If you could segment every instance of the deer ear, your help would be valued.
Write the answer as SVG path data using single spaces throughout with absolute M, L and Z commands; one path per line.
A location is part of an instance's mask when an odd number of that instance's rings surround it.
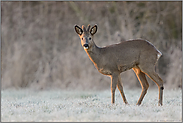
M 79 26 L 75 25 L 75 30 L 78 35 L 82 35 L 83 31 Z
M 97 25 L 94 25 L 90 30 L 90 34 L 93 35 L 97 32 Z

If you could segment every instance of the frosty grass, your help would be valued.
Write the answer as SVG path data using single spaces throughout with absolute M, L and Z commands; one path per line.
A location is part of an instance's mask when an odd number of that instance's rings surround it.
M 125 89 L 125 94 L 128 101 L 130 105 L 125 105 L 120 94 L 118 90 L 116 90 L 116 101 L 114 105 L 111 104 L 111 94 L 110 90 L 102 91 L 66 91 L 60 90 L 34 91 L 29 89 L 17 90 L 13 89 L 9 90 L 1 90 L 1 122 L 10 121 L 38 121 L 51 121 L 49 122 L 58 121 L 116 121 L 120 122 L 127 121 L 135 122 L 144 121 L 159 121 L 178 122 L 182 121 L 182 89 L 174 90 L 165 90 L 163 100 L 163 106 L 158 106 L 158 89 L 154 89 L 148 90 L 147 94 L 142 102 L 142 105 L 138 106 L 135 105 L 138 100 L 140 96 L 141 90 L 139 89 Z

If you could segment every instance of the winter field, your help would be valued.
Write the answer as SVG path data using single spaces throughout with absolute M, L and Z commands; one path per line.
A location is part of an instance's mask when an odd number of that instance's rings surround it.
M 22 90 L 1 90 L 1 122 L 12 121 L 30 121 L 28 122 L 34 121 L 38 122 L 39 121 L 92 121 L 116 121 L 120 122 L 127 121 L 135 122 L 146 121 L 157 121 L 178 122 L 182 122 L 182 90 L 166 90 L 165 88 L 164 94 L 163 107 L 158 106 L 158 89 L 149 89 L 147 94 L 144 99 L 141 106 L 137 106 L 135 105 L 140 95 L 141 91 L 140 89 L 124 89 L 126 97 L 130 105 L 125 105 L 122 100 L 121 96 L 118 90 L 116 90 L 116 102 L 113 106 L 111 103 L 111 94 L 110 90 L 102 91 L 69 91 L 55 90 L 35 91 L 28 89 Z

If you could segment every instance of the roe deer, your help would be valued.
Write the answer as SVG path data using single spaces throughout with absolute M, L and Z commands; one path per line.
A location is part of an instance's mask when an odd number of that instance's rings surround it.
M 111 45 L 104 47 L 101 48 L 97 46 L 96 45 L 93 39 L 94 34 L 97 32 L 97 25 L 94 25 L 91 29 L 89 24 L 86 30 L 83 24 L 82 28 L 78 27 L 80 26 L 75 25 L 75 30 L 78 35 L 79 35 L 81 42 L 81 44 L 84 49 L 93 63 L 100 73 L 107 75 L 111 77 L 111 85 L 112 101 L 112 105 L 115 101 L 115 90 L 117 85 L 122 97 L 125 104 L 128 104 L 125 95 L 123 91 L 123 87 L 121 81 L 120 73 L 130 69 L 132 68 L 136 74 L 137 77 L 142 87 L 142 91 L 139 99 L 136 105 L 140 105 L 146 93 L 149 86 L 149 85 L 146 79 L 145 74 L 149 77 L 157 84 L 159 91 L 159 100 L 158 105 L 162 105 L 163 91 L 164 87 L 163 86 L 163 82 L 162 80 L 155 71 L 155 65 L 158 60 L 162 54 L 159 50 L 158 50 L 149 42 L 145 40 L 140 39 L 134 40 L 124 41 L 120 43 Z

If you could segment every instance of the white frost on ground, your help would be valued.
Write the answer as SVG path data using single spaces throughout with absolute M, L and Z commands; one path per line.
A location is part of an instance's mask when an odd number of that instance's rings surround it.
M 144 121 L 161 121 L 178 122 L 182 121 L 182 90 L 165 90 L 164 93 L 163 106 L 158 106 L 158 89 L 149 90 L 144 99 L 141 106 L 137 106 L 135 105 L 140 95 L 141 91 L 140 89 L 132 90 L 125 90 L 126 97 L 130 105 L 125 105 L 122 100 L 121 96 L 118 90 L 116 90 L 116 102 L 113 106 L 111 103 L 111 94 L 110 90 L 104 91 L 63 91 L 59 90 L 41 91 L 35 91 L 27 89 L 25 90 L 1 90 L 1 122 L 12 121 L 18 121 L 16 122 L 25 121 L 37 121 L 51 121 L 49 122 L 58 121 L 116 121 L 120 122 L 125 121 L 137 122 Z

